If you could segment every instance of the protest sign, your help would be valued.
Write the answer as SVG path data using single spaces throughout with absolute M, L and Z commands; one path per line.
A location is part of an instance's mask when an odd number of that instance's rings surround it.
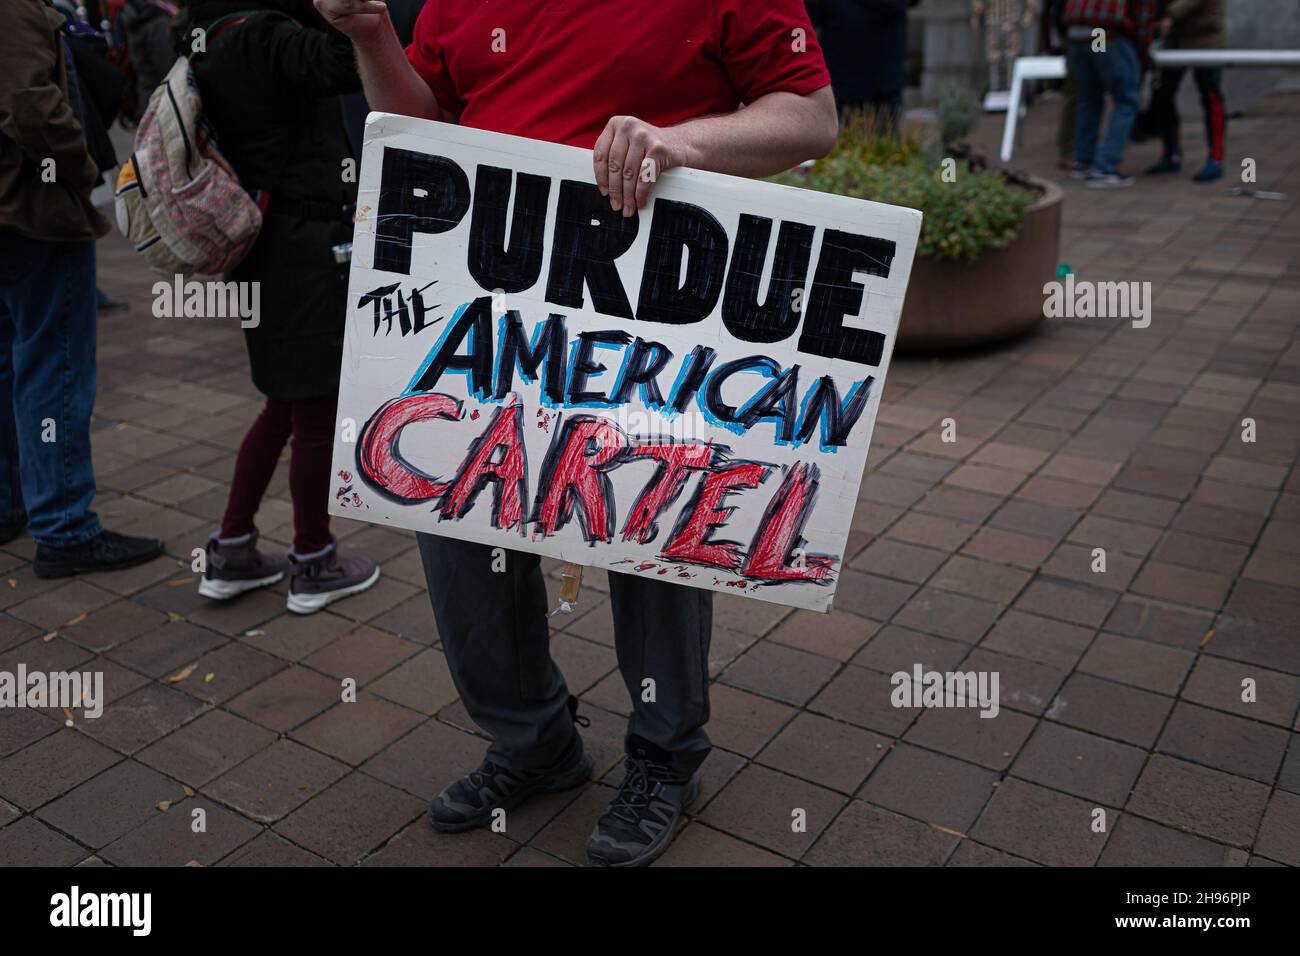
M 371 114 L 361 164 L 330 513 L 801 607 L 827 610 L 834 593 L 920 228 L 919 211 L 694 170 L 673 169 L 659 177 L 646 208 L 626 219 L 596 189 L 590 151 L 412 118 Z

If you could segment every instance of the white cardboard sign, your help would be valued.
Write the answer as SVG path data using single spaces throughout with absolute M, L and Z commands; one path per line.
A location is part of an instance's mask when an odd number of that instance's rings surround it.
M 659 177 L 646 208 L 627 219 L 594 186 L 590 151 L 395 115 L 370 115 L 361 165 L 330 513 L 791 605 L 827 611 L 834 593 L 917 242 L 922 215 L 914 210 L 695 170 L 673 169 Z

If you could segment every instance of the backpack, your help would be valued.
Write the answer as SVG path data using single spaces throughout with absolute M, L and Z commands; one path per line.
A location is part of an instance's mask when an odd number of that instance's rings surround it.
M 166 275 L 184 274 L 217 275 L 231 271 L 248 254 L 261 228 L 262 209 L 242 187 L 233 169 L 222 155 L 206 120 L 198 85 L 189 59 L 183 55 L 175 61 L 163 82 L 154 90 L 136 131 L 133 154 L 121 168 L 116 184 L 115 207 L 118 228 L 153 269 Z M 230 14 L 208 28 L 209 43 L 226 28 L 246 20 L 249 14 Z

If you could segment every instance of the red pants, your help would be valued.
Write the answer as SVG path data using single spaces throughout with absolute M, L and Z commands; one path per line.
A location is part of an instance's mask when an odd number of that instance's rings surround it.
M 289 482 L 294 514 L 294 550 L 302 555 L 323 549 L 330 542 L 329 517 L 327 512 L 337 396 L 330 395 L 316 400 L 286 402 L 269 399 L 247 433 L 239 449 L 227 507 L 221 528 L 221 537 L 238 537 L 254 530 L 254 519 L 286 442 L 292 437 Z

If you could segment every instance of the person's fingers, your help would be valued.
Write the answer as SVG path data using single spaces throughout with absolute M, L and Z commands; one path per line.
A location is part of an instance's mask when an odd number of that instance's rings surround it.
M 624 187 L 623 170 L 629 144 L 623 122 L 617 122 L 615 128 L 615 132 L 607 160 L 609 199 L 613 210 L 618 211 L 622 210 Z
M 643 162 L 647 157 L 648 132 L 644 125 L 640 125 L 631 132 L 628 138 L 629 144 L 622 173 L 624 201 L 622 211 L 625 218 L 633 215 L 639 207 L 640 178 Z
M 640 164 L 635 191 L 636 205 L 638 209 L 643 209 L 657 180 L 659 175 L 666 167 L 666 150 L 661 142 L 655 141 Z
M 593 149 L 593 171 L 597 186 L 602 196 L 608 197 L 609 193 L 608 184 L 609 175 L 608 160 L 610 149 L 614 136 L 614 122 L 612 118 L 605 126 Z
M 374 15 L 383 13 L 387 10 L 386 3 L 381 0 L 313 0 L 314 5 L 324 18 L 332 22 L 336 22 L 350 16 L 361 15 Z

